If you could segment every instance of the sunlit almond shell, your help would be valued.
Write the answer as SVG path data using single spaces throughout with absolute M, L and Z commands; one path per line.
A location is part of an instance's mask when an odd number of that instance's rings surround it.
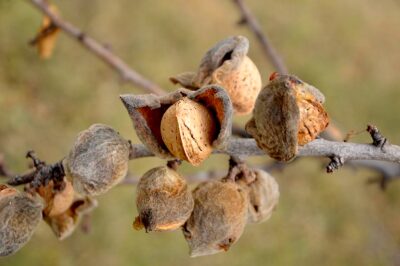
M 222 86 L 228 93 L 232 102 L 235 113 L 239 115 L 244 115 L 249 113 L 253 110 L 256 99 L 262 87 L 262 83 L 260 74 L 257 68 L 249 57 L 245 56 L 237 67 L 232 67 L 229 60 L 224 62 L 222 66 L 215 70 L 212 75 L 212 83 Z
M 210 155 L 212 151 L 212 143 L 216 137 L 216 121 L 211 111 L 201 104 L 187 98 L 183 98 L 171 106 L 165 113 L 161 122 L 161 134 L 165 144 L 173 155 L 180 159 L 188 161 L 194 165 L 198 165 Z

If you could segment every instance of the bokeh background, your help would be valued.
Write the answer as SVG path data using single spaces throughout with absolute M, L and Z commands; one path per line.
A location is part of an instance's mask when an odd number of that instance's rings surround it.
M 238 243 L 227 253 L 191 259 L 181 232 L 147 234 L 133 230 L 131 225 L 136 212 L 134 201 L 135 186 L 120 186 L 98 199 L 100 206 L 94 211 L 91 234 L 85 234 L 78 230 L 69 238 L 61 242 L 56 239 L 46 224 L 42 223 L 30 242 L 14 256 L 0 259 L 0 265 L 245 265 L 400 265 L 400 182 L 392 182 L 385 193 L 376 186 L 366 184 L 366 180 L 377 174 L 370 171 L 345 168 L 329 176 L 322 168 L 326 160 L 314 159 L 301 159 L 291 164 L 282 172 L 274 173 L 280 185 L 281 201 L 272 218 L 266 223 L 248 226 Z M 246 0 L 249 6 L 292 72 L 325 92 L 327 110 L 344 132 L 364 129 L 367 123 L 376 124 L 392 143 L 400 143 L 399 103 L 400 99 L 400 2 L 396 0 L 354 0 L 320 1 L 302 0 L 266 1 Z M 26 1 L 0 0 L 0 152 L 4 154 L 8 165 L 15 172 L 25 172 L 28 163 L 24 156 L 27 149 L 34 149 L 42 159 L 52 163 L 66 155 L 78 132 L 95 123 L 104 123 L 112 126 L 134 142 L 138 142 L 129 118 L 117 95 L 124 93 L 142 93 L 139 89 L 123 83 L 115 73 L 75 41 L 61 33 L 52 59 L 46 61 L 40 60 L 35 50 L 26 44 L 36 34 L 42 15 Z M 256 40 L 246 27 L 236 26 L 240 15 L 231 1 L 172 0 L 168 1 L 92 0 L 54 1 L 64 17 L 93 37 L 107 44 L 132 67 L 168 90 L 174 89 L 167 79 L 171 75 L 196 68 L 204 52 L 218 41 L 228 36 L 240 34 L 249 38 L 251 43 L 250 56 L 259 67 L 264 84 L 273 69 L 262 53 Z M 180 172 L 187 174 L 205 170 L 219 170 L 226 167 L 226 156 L 216 155 L 197 168 L 184 164 Z M 132 173 L 140 175 L 150 168 L 162 164 L 161 160 L 152 158 L 132 161 L 129 168 Z M 369 137 L 365 134 L 352 140 L 369 143 Z M 266 163 L 268 158 L 254 158 L 251 163 Z M 248 117 L 236 120 L 243 125 Z

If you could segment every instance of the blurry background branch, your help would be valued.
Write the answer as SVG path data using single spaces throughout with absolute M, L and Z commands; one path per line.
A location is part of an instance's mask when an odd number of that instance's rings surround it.
M 52 12 L 49 7 L 48 3 L 44 0 L 28 0 L 44 14 L 49 17 L 54 25 L 64 31 L 69 36 L 73 38 L 83 45 L 91 52 L 101 59 L 120 74 L 123 79 L 148 92 L 160 95 L 166 92 L 161 87 L 148 79 L 147 79 L 127 65 L 123 60 L 110 51 L 106 46 L 101 44 L 81 31 L 81 30 Z
M 241 17 L 238 23 L 240 25 L 246 25 L 252 33 L 253 32 L 266 56 L 267 61 L 270 62 L 275 70 L 281 73 L 288 73 L 288 70 L 282 58 L 275 48 L 270 40 L 263 31 L 256 17 L 252 13 L 246 4 L 244 0 L 232 0 L 239 12 Z M 370 179 L 369 183 L 379 183 L 382 189 L 386 188 L 387 182 L 400 178 L 400 167 L 397 163 L 368 160 L 369 161 L 353 161 L 347 165 L 357 168 L 369 168 L 379 173 L 379 176 Z M 335 124 L 331 122 L 329 126 L 321 135 L 324 139 L 339 141 L 343 140 L 343 134 L 339 128 Z M 234 125 L 232 129 L 233 134 L 242 137 L 252 137 L 243 129 Z M 281 165 L 280 169 L 286 165 Z
M 238 23 L 242 25 L 247 25 L 251 31 L 255 34 L 260 44 L 263 51 L 273 66 L 279 73 L 286 74 L 288 73 L 287 67 L 286 67 L 282 58 L 276 50 L 272 44 L 267 36 L 263 33 L 262 29 L 257 20 L 246 5 L 243 0 L 233 0 L 233 2 L 238 8 L 240 12 L 241 18 Z

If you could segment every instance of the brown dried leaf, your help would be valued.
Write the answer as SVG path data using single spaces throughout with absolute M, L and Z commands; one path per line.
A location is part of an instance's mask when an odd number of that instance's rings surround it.
M 46 59 L 50 58 L 53 52 L 58 35 L 60 30 L 51 20 L 48 16 L 43 16 L 42 23 L 38 33 L 35 38 L 31 42 L 32 45 L 36 45 L 38 49 L 39 54 L 42 59 Z M 54 5 L 48 5 L 51 12 L 58 15 L 58 8 Z
M 62 191 L 54 190 L 54 182 L 50 181 L 46 186 L 42 186 L 37 189 L 38 194 L 42 197 L 45 203 L 45 207 L 43 211 L 44 215 L 52 217 L 52 216 L 56 216 L 66 211 L 70 207 L 73 202 L 74 196 L 74 192 L 73 188 L 72 183 L 64 178 L 65 186 Z
M 82 199 L 76 199 L 67 210 L 62 213 L 55 216 L 44 216 L 44 219 L 51 228 L 53 232 L 59 240 L 63 240 L 68 237 L 72 234 L 79 224 L 83 215 L 88 213 L 92 211 L 97 205 L 97 201 L 91 198 L 87 197 Z

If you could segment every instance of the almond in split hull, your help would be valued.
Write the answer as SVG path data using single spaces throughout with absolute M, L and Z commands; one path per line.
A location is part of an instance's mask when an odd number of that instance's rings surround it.
M 253 62 L 249 57 L 245 56 L 236 68 L 231 67 L 230 62 L 226 61 L 222 66 L 215 70 L 212 76 L 212 83 L 222 86 L 228 93 L 230 97 L 236 114 L 243 115 L 250 113 L 253 110 L 256 99 L 262 87 L 262 83 L 260 74 L 257 68 Z
M 206 159 L 212 153 L 212 142 L 216 139 L 217 129 L 217 123 L 212 112 L 201 104 L 187 98 L 183 98 L 175 103 L 165 112 L 161 121 L 161 132 L 162 138 L 169 151 L 177 158 L 187 161 L 196 166 Z

